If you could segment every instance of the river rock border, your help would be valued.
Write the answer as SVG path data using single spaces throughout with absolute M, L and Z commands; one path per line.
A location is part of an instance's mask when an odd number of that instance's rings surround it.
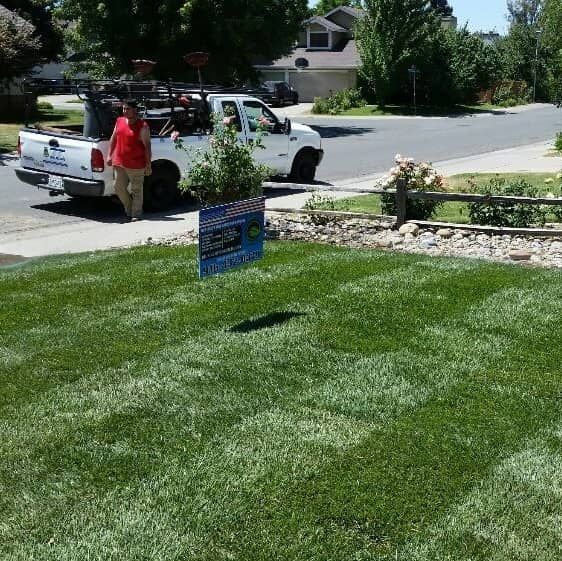
M 293 214 L 266 212 L 266 239 L 307 241 L 358 248 L 373 248 L 404 252 L 443 256 L 466 257 L 525 264 L 553 268 L 562 268 L 562 239 L 555 237 L 545 237 L 514 235 L 498 235 L 479 233 L 461 229 L 421 227 L 412 223 L 405 224 L 398 230 L 393 229 L 394 221 L 377 218 L 345 218 L 327 217 L 319 215 Z M 181 245 L 197 243 L 197 232 L 189 231 L 183 234 L 159 240 L 148 239 L 147 243 L 166 245 Z

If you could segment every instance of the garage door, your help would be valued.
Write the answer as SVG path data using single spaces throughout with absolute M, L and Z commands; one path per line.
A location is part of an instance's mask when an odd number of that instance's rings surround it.
M 306 102 L 312 102 L 315 97 L 326 97 L 331 94 L 329 93 L 356 86 L 356 81 L 355 72 L 351 71 L 337 72 L 324 72 L 304 71 L 302 72 L 291 72 L 289 77 L 291 85 L 298 91 L 300 100 Z

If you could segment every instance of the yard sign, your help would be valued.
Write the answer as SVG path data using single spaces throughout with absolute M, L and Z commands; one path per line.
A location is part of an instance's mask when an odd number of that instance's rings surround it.
M 260 259 L 263 255 L 265 197 L 260 197 L 203 209 L 199 213 L 199 274 L 200 278 L 223 272 L 231 268 Z

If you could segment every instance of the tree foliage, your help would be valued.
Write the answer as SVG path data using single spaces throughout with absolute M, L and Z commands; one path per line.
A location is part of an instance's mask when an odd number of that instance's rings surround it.
M 458 30 L 444 30 L 443 34 L 446 42 L 449 54 L 449 62 L 451 73 L 451 79 L 452 97 L 458 102 L 468 103 L 476 101 L 478 92 L 488 88 L 501 76 L 499 54 L 493 45 L 485 45 L 482 39 L 478 36 L 469 32 L 466 28 Z
M 388 98 L 397 88 L 402 76 L 407 73 L 407 64 L 414 58 L 416 53 L 426 50 L 431 39 L 438 31 L 440 23 L 434 11 L 426 0 L 364 0 L 366 15 L 358 20 L 356 28 L 356 37 L 362 64 L 360 73 L 369 86 L 373 88 L 378 104 L 383 106 Z
M 543 6 L 545 0 L 507 0 L 508 18 L 512 24 L 518 24 L 528 26 L 535 26 L 539 22 Z
M 535 97 L 540 98 L 547 95 L 544 83 L 544 64 L 549 55 L 541 34 L 541 22 L 545 0 L 510 0 L 507 5 L 509 14 L 508 18 L 510 22 L 509 33 L 499 44 L 502 57 L 502 73 L 504 79 L 511 80 L 524 81 L 533 86 L 536 80 L 536 88 Z
M 63 36 L 62 31 L 53 18 L 53 11 L 55 0 L 2 0 L 1 4 L 8 9 L 14 12 L 34 26 L 36 36 L 41 43 L 41 59 L 46 62 L 57 59 L 64 49 Z
M 319 0 L 313 9 L 314 14 L 318 15 L 323 16 L 335 8 L 339 6 L 347 6 L 357 8 L 361 8 L 361 0 Z
M 434 11 L 440 16 L 451 16 L 453 13 L 453 8 L 449 5 L 447 0 L 431 0 L 431 6 Z
M 68 39 L 73 50 L 86 58 L 85 68 L 95 75 L 116 75 L 132 72 L 131 59 L 149 59 L 158 61 L 154 71 L 156 77 L 163 78 L 170 76 L 192 80 L 196 74 L 181 60 L 184 54 L 195 51 L 209 52 L 209 64 L 204 70 L 204 80 L 241 81 L 253 76 L 252 62 L 257 54 L 267 58 L 277 58 L 291 51 L 303 21 L 309 13 L 306 0 L 263 0 L 249 2 L 245 0 L 139 0 L 133 3 L 119 2 L 93 2 L 89 0 L 61 0 L 58 10 L 61 17 L 74 23 L 68 33 Z
M 539 92 L 544 91 L 546 97 L 551 100 L 561 101 L 562 97 L 562 36 L 560 32 L 562 28 L 562 0 L 545 0 L 543 9 L 539 23 L 540 28 L 542 32 L 540 37 L 538 59 L 538 88 Z
M 35 32 L 33 25 L 18 17 L 5 16 L 0 12 L 0 80 L 7 80 L 24 74 L 30 71 L 33 66 L 37 63 L 41 56 L 41 43 Z

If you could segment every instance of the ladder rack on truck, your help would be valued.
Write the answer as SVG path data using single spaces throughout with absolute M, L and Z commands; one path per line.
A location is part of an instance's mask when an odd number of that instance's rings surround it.
M 200 85 L 186 82 L 146 80 L 68 80 L 63 87 L 71 89 L 85 104 L 84 136 L 95 138 L 109 138 L 124 99 L 135 99 L 139 103 L 141 115 L 148 123 L 153 135 L 161 135 L 176 130 L 182 134 L 199 134 L 207 132 L 211 129 L 211 120 L 207 98 L 208 94 L 245 95 L 256 97 L 265 101 L 269 94 L 263 90 L 246 87 L 235 87 L 207 84 Z M 26 94 L 35 95 L 42 88 L 42 80 L 24 80 L 24 90 Z

